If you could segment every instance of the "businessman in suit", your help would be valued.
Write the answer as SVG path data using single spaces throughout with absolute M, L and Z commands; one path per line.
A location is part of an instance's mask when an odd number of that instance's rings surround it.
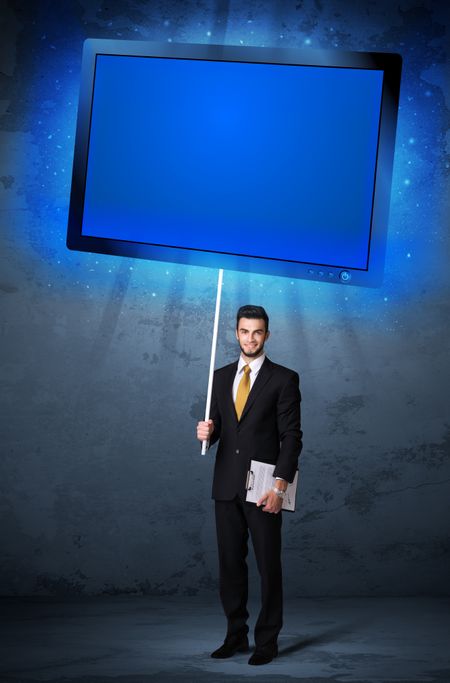
M 214 499 L 219 560 L 220 597 L 227 620 L 227 633 L 223 644 L 210 655 L 215 658 L 226 658 L 249 649 L 247 620 L 248 572 L 246 560 L 250 532 L 261 581 L 262 606 L 255 626 L 255 650 L 249 660 L 252 665 L 266 664 L 278 655 L 277 638 L 282 626 L 282 579 L 281 554 L 282 500 L 289 481 L 293 482 L 302 446 L 299 377 L 296 372 L 272 362 L 265 354 L 264 346 L 269 336 L 269 321 L 266 311 L 261 306 L 242 306 L 237 313 L 236 336 L 241 353 L 238 361 L 217 370 L 214 375 L 210 419 L 197 424 L 197 439 L 209 441 L 211 445 L 219 441 L 215 464 L 212 493 Z M 275 465 L 275 485 L 260 498 L 256 505 L 245 501 L 247 473 L 252 459 Z

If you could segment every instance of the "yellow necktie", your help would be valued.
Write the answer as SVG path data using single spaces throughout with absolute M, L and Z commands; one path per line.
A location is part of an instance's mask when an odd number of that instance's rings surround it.
M 238 420 L 240 420 L 243 411 L 250 391 L 250 379 L 249 374 L 251 371 L 250 365 L 246 364 L 243 369 L 244 370 L 243 375 L 238 386 L 235 404 L 235 407 Z

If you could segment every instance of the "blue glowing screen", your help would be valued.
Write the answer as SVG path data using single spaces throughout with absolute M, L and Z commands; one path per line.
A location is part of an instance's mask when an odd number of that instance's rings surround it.
M 140 243 L 367 270 L 369 253 L 384 71 L 377 69 L 299 65 L 97 54 L 91 114 L 81 235 Z

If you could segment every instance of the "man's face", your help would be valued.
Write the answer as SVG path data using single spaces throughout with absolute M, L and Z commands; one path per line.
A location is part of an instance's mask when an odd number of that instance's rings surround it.
M 236 336 L 242 353 L 246 358 L 255 358 L 259 356 L 263 353 L 264 345 L 265 341 L 269 338 L 270 332 L 265 330 L 265 321 L 262 319 L 256 319 L 240 318 L 236 332 Z

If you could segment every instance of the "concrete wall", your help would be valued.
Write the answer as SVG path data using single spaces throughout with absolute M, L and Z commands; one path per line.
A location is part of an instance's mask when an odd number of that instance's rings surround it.
M 153 3 L 87 1 L 7 2 L 1 5 L 0 131 L 1 347 L 1 547 L 0 594 L 86 594 L 97 593 L 194 594 L 218 589 L 211 481 L 213 454 L 202 459 L 193 433 L 204 409 L 216 280 L 214 270 L 70 252 L 65 245 L 82 42 L 87 37 L 141 39 L 387 51 L 401 52 L 404 63 L 384 285 L 374 290 L 226 272 L 217 365 L 233 361 L 237 355 L 233 329 L 236 307 L 249 302 L 265 305 L 272 319 L 268 356 L 299 371 L 302 383 L 304 439 L 298 512 L 284 516 L 284 576 L 287 595 L 448 594 L 449 543 L 449 298 L 448 83 L 444 79 L 449 17 L 442 2 L 386 2 L 216 2 Z

